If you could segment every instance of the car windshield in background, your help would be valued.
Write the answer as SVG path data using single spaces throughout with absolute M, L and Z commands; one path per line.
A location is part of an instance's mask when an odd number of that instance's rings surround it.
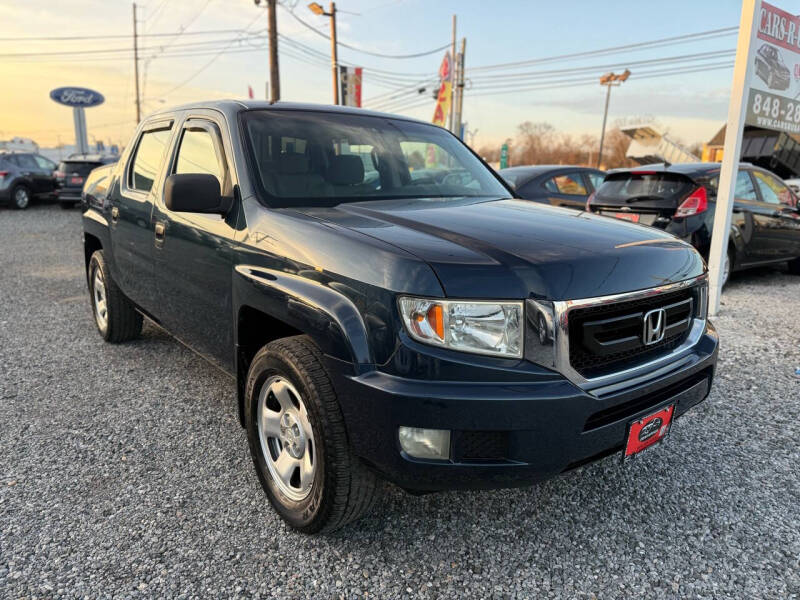
M 435 198 L 459 196 L 478 197 L 509 197 L 508 191 L 480 161 L 451 134 L 435 126 L 384 117 L 317 112 L 283 111 L 250 111 L 243 113 L 244 129 L 250 153 L 257 168 L 259 184 L 270 206 L 332 206 L 340 203 L 398 198 Z
M 692 187 L 691 181 L 682 175 L 665 172 L 648 172 L 644 173 L 630 172 L 623 172 L 609 175 L 596 193 L 596 197 L 613 199 L 619 201 L 634 202 L 638 200 L 665 199 L 683 195 L 689 192 Z

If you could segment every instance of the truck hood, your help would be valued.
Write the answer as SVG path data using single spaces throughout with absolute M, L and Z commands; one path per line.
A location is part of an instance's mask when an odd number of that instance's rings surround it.
M 374 237 L 400 248 L 427 262 L 436 273 L 448 297 L 509 299 L 530 297 L 557 300 L 576 299 L 627 292 L 685 280 L 703 274 L 703 259 L 691 246 L 660 230 L 591 214 L 514 199 L 433 198 L 427 199 L 374 201 L 342 204 L 334 207 L 294 209 L 309 216 Z

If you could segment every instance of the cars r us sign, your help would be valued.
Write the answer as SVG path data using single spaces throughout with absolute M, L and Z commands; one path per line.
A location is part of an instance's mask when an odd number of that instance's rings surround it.
M 50 98 L 56 102 L 71 107 L 81 107 L 83 108 L 96 106 L 104 103 L 104 96 L 98 92 L 90 89 L 79 87 L 61 87 L 55 89 L 50 92 Z

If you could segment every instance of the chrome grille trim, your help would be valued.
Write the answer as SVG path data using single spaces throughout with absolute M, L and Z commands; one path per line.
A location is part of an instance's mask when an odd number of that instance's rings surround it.
M 547 329 L 546 344 L 535 339 L 526 344 L 525 355 L 527 359 L 558 371 L 578 387 L 598 396 L 631 386 L 666 373 L 681 366 L 686 356 L 698 342 L 706 330 L 707 290 L 707 273 L 681 282 L 631 292 L 607 296 L 564 301 L 551 301 L 527 300 L 526 315 L 530 325 L 537 333 L 539 324 L 543 323 Z M 695 314 L 689 334 L 681 345 L 664 355 L 633 367 L 591 378 L 586 378 L 573 368 L 570 362 L 569 341 L 569 313 L 572 309 L 615 304 L 659 295 L 696 286 L 700 287 L 700 298 L 695 309 Z

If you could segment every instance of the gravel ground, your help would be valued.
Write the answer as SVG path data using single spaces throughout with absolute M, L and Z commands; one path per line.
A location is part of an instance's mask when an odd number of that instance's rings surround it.
M 258 483 L 236 415 L 234 383 L 160 331 L 146 325 L 142 340 L 121 346 L 105 345 L 94 330 L 84 281 L 79 212 L 36 205 L 26 212 L 0 211 L 0 531 L 0 597 L 223 597 L 232 596 L 325 597 L 398 597 L 746 598 L 800 598 L 800 450 L 800 381 L 791 376 L 800 363 L 800 339 L 797 322 L 800 280 L 781 269 L 764 269 L 735 276 L 724 297 L 724 315 L 716 320 L 723 346 L 717 379 L 709 400 L 679 421 L 668 444 L 626 468 L 613 458 L 529 489 L 411 496 L 387 485 L 385 499 L 372 515 L 333 536 L 310 538 L 290 532 L 273 513 Z

